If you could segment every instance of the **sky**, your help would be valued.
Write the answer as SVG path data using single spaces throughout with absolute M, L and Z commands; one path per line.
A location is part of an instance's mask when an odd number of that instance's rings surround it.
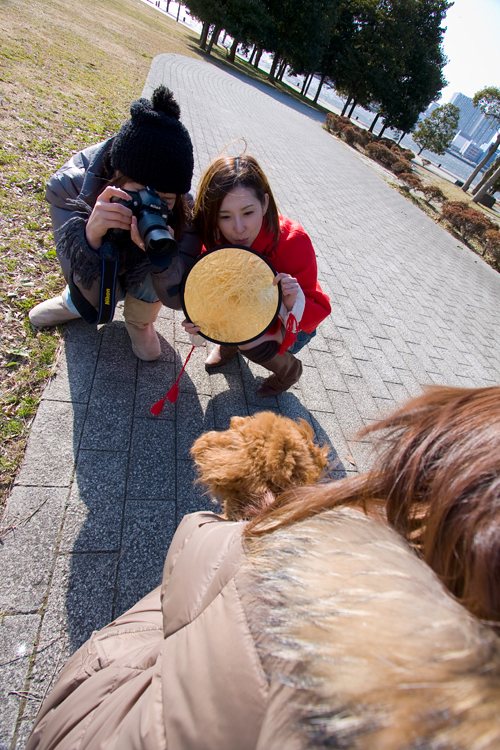
M 443 45 L 444 52 L 449 61 L 444 70 L 444 75 L 449 84 L 442 91 L 441 103 L 446 103 L 456 91 L 471 97 L 479 90 L 488 86 L 500 87 L 500 0 L 455 0 L 454 5 L 447 12 L 444 25 L 447 29 L 444 36 Z

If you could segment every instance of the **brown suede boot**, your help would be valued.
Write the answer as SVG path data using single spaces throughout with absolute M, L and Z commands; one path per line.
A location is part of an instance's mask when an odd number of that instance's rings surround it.
M 276 341 L 270 340 L 262 343 L 248 350 L 242 350 L 242 354 L 252 361 L 259 364 L 275 374 L 266 379 L 256 391 L 256 395 L 263 398 L 278 395 L 289 389 L 293 385 L 300 379 L 302 372 L 302 363 L 297 359 L 287 350 L 283 355 L 278 355 L 279 345 Z
M 124 311 L 125 324 L 131 340 L 133 353 L 141 360 L 146 361 L 152 361 L 159 358 L 161 351 L 160 343 L 153 324 L 157 317 L 162 305 L 161 301 L 150 303 L 138 299 L 127 293 L 125 298 Z
M 261 362 L 262 366 L 274 373 L 274 374 L 265 380 L 256 391 L 256 395 L 263 398 L 279 395 L 287 390 L 300 379 L 303 370 L 301 361 L 295 358 L 290 352 L 286 351 L 283 355 L 278 355 L 265 362 Z
M 208 370 L 223 366 L 238 353 L 238 347 L 236 346 L 222 345 L 216 344 L 205 361 L 205 368 Z

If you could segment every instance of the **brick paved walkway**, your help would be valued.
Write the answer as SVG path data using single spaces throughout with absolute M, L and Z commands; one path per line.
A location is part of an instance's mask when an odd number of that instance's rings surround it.
M 3 528 L 14 527 L 0 548 L 1 581 L 0 586 L 0 750 L 23 747 L 36 709 L 64 661 L 90 634 L 127 608 L 158 582 L 169 540 L 183 514 L 210 505 L 192 486 L 193 474 L 187 451 L 195 437 L 209 428 L 226 429 L 232 414 L 246 415 L 267 408 L 310 420 L 319 438 L 330 442 L 332 455 L 340 459 L 338 475 L 366 468 L 370 444 L 355 441 L 356 429 L 433 383 L 467 386 L 491 385 L 500 382 L 500 276 L 387 184 L 379 172 L 322 129 L 323 117 L 302 104 L 203 61 L 167 54 L 155 59 L 143 94 L 148 96 L 161 81 L 172 88 L 182 107 L 182 118 L 192 135 L 196 150 L 195 184 L 203 168 L 231 139 L 242 135 L 270 178 L 281 211 L 303 223 L 317 250 L 321 285 L 331 295 L 333 313 L 301 356 L 305 372 L 298 386 L 277 399 L 259 400 L 252 394 L 264 370 L 239 358 L 222 371 L 208 375 L 203 368 L 204 351 L 197 351 L 189 364 L 177 406 L 168 405 L 159 419 L 152 418 L 148 409 L 169 387 L 190 347 L 180 324 L 182 316 L 164 309 L 157 327 L 164 344 L 160 361 L 148 364 L 135 360 L 121 318 L 97 332 L 79 322 L 70 323 L 56 376 L 47 388 L 33 426 L 25 458 L 3 520 Z

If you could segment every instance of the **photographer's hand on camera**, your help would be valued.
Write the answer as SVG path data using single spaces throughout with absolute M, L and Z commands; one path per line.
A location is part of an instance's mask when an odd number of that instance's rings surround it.
M 99 196 L 88 220 L 85 231 L 88 244 L 96 251 L 100 249 L 103 243 L 103 239 L 109 229 L 120 229 L 130 231 L 131 237 L 135 244 L 144 250 L 144 243 L 140 236 L 137 226 L 137 220 L 130 209 L 118 202 L 111 202 L 113 198 L 129 200 L 130 196 L 125 190 L 108 185 Z

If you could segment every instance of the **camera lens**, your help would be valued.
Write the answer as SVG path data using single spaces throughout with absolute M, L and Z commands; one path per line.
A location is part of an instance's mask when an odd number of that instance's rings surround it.
M 162 268 L 167 268 L 170 264 L 174 256 L 178 254 L 178 246 L 176 241 L 171 236 L 169 232 L 165 221 L 162 216 L 148 210 L 144 210 L 139 214 L 138 225 L 138 230 L 144 242 L 146 252 L 151 263 L 156 266 Z
M 145 243 L 147 251 L 150 255 L 165 254 L 172 256 L 176 255 L 178 250 L 177 243 L 170 235 L 167 231 L 160 229 L 153 229 L 147 236 L 145 239 Z

